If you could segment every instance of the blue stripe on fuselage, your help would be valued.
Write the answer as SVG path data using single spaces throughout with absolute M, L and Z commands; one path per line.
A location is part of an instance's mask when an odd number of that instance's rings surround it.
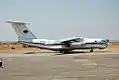
M 102 45 L 106 45 L 108 43 L 100 42 L 94 42 L 90 43 L 84 43 L 87 44 L 93 44 Z
M 61 44 L 48 44 L 40 43 L 28 42 L 22 42 L 24 43 L 35 44 L 47 46 L 58 45 L 63 45 Z
M 47 46 L 60 45 L 66 45 L 64 44 L 50 44 L 38 43 L 28 42 L 26 42 L 24 43 L 35 44 Z M 107 45 L 107 43 L 105 42 L 93 42 L 91 43 L 86 43 L 84 44 L 91 45 Z

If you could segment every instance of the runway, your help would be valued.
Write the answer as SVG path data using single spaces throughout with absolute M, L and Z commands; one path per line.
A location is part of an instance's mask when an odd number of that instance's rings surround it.
M 0 54 L 3 58 L 4 68 L 0 68 L 0 80 L 119 80 L 119 53 L 105 52 L 106 53 L 101 52 L 99 53 L 93 52 L 95 53 L 83 53 L 69 54 L 65 54 L 63 55 L 59 53 L 44 53 L 26 54 L 22 54 L 6 53 Z

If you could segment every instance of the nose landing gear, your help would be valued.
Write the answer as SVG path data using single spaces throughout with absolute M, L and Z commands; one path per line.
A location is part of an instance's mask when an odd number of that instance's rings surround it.
M 68 51 L 61 51 L 59 52 L 63 54 L 68 53 Z

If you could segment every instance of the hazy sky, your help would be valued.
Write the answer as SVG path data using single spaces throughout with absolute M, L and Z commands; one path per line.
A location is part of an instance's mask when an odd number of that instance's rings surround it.
M 17 36 L 10 24 L 4 22 L 7 20 L 15 20 L 30 21 L 31 23 L 29 26 L 30 30 L 39 38 L 56 39 L 58 39 L 70 37 L 74 36 L 79 37 L 93 37 L 106 38 L 115 40 L 119 40 L 119 0 L 0 0 L 0 40 L 17 40 Z

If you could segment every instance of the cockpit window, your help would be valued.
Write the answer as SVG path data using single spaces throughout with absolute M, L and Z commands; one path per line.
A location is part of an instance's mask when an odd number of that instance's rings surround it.
M 105 40 L 101 40 L 101 42 L 108 42 Z
M 109 42 L 109 39 L 106 39 L 107 42 Z

